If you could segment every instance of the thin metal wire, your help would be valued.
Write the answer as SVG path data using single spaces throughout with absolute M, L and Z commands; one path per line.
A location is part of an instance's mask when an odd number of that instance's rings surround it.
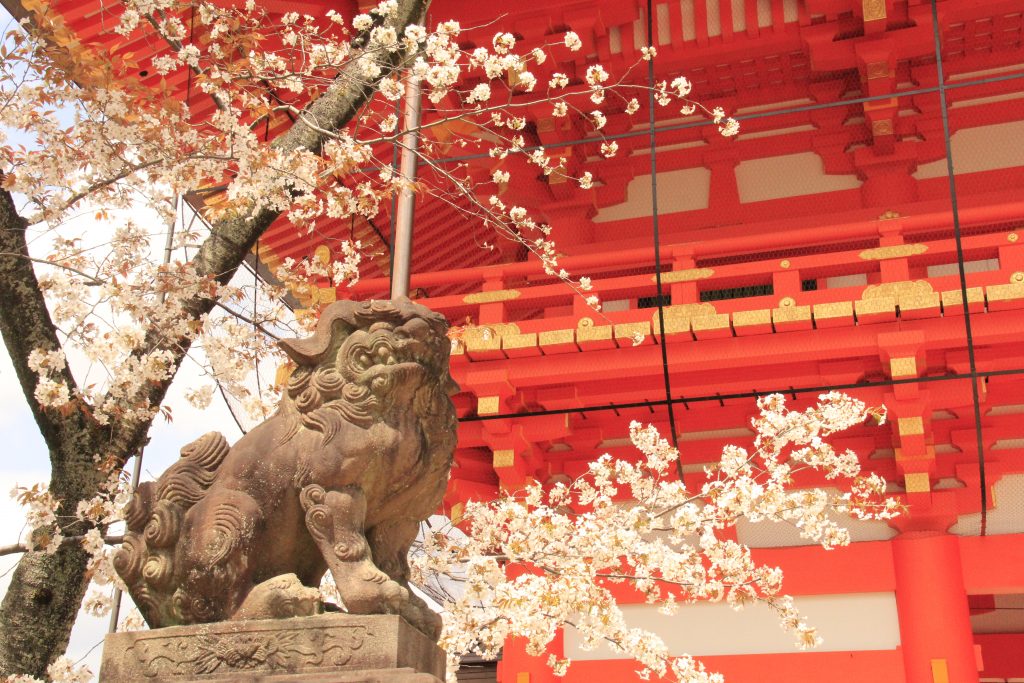
M 871 96 L 865 96 L 829 102 L 805 105 L 784 109 L 733 115 L 740 122 L 763 118 L 816 111 L 886 100 L 896 97 L 900 98 L 939 93 L 939 86 L 931 86 Z M 568 147 L 647 136 L 649 132 L 646 126 L 642 129 L 615 134 L 609 134 L 602 137 L 583 138 L 557 143 L 561 147 Z M 993 76 L 961 82 L 942 86 L 947 90 L 978 86 L 1020 79 L 1024 79 L 1024 73 Z M 708 119 L 684 123 L 668 124 L 656 128 L 656 133 L 662 133 L 716 125 Z M 490 154 L 485 152 L 443 158 L 434 163 L 447 164 L 490 158 Z M 545 148 L 542 145 L 523 147 L 523 154 Z M 364 167 L 355 171 L 369 173 L 380 170 L 374 167 Z
M 677 397 L 666 400 L 648 400 L 561 409 L 550 409 L 518 413 L 505 413 L 489 415 L 471 415 L 459 418 L 459 422 L 469 422 L 516 418 L 528 418 L 537 416 L 571 414 L 582 414 L 616 409 L 621 410 L 659 406 L 709 402 L 717 402 L 722 406 L 726 400 L 753 399 L 776 393 L 795 395 L 826 392 L 833 390 L 854 390 L 890 387 L 913 384 L 926 384 L 983 379 L 995 377 L 1024 375 L 1024 368 L 1016 368 L 996 371 L 979 371 L 973 376 L 969 373 L 899 379 L 890 379 L 840 384 L 828 384 L 803 387 L 784 386 L 746 392 L 722 393 Z
M 678 451 L 678 434 L 674 411 L 674 405 L 671 401 L 672 395 L 665 325 L 663 284 L 661 270 L 661 252 L 659 223 L 656 140 L 654 57 L 650 57 L 647 70 L 649 91 L 648 103 L 649 117 L 651 200 L 654 255 L 654 268 L 656 288 L 656 302 L 658 313 L 661 357 L 667 410 L 672 444 Z M 648 47 L 653 45 L 653 15 L 652 0 L 647 0 L 646 34 Z M 677 458 L 675 463 L 678 476 L 682 482 L 684 475 L 681 458 Z
M 946 162 L 953 222 L 953 230 L 957 256 L 957 265 L 960 282 L 970 374 L 978 456 L 981 509 L 980 536 L 987 536 L 987 487 L 980 403 L 974 342 L 972 333 L 971 314 L 967 290 L 965 266 L 958 207 L 958 201 L 945 85 L 938 17 L 937 0 L 932 0 L 931 4 L 939 96 L 946 156 Z

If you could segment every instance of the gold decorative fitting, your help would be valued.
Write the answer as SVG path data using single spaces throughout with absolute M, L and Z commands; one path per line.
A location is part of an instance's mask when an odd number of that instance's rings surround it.
M 924 434 L 923 418 L 919 416 L 913 417 L 901 417 L 897 419 L 898 427 L 898 431 L 901 436 L 912 436 Z
M 907 473 L 905 476 L 905 487 L 907 493 L 926 493 L 930 491 L 930 479 L 928 473 Z
M 986 293 L 988 301 L 990 305 L 994 302 L 999 302 L 1019 299 L 1024 298 L 1024 286 L 1020 283 L 1011 283 L 1003 285 L 991 285 L 986 288 Z
M 870 62 L 866 66 L 866 76 L 868 80 L 871 80 L 883 78 L 888 78 L 890 75 L 889 65 L 887 61 Z
M 500 398 L 497 396 L 484 396 L 478 398 L 477 411 L 478 415 L 483 415 L 498 414 L 500 410 Z
M 1013 273 L 1010 278 L 1010 283 L 1020 283 L 1024 282 L 1024 272 L 1017 271 Z
M 908 312 L 912 310 L 937 309 L 940 305 L 940 297 L 939 293 L 933 293 L 914 295 L 902 295 L 899 300 L 899 304 L 902 312 Z
M 780 267 L 784 269 L 786 269 L 790 268 L 791 264 L 791 262 L 787 259 L 785 259 L 780 262 Z
M 785 297 L 780 300 L 779 305 L 780 308 L 792 307 L 796 305 L 795 299 L 791 297 Z
M 924 244 L 915 243 L 911 244 L 894 245 L 869 249 L 860 252 L 859 257 L 863 260 L 883 260 L 897 258 L 903 258 L 924 253 L 928 250 L 928 246 Z
M 520 330 L 517 324 L 511 323 L 493 323 L 485 325 L 468 325 L 461 330 L 460 337 L 461 341 L 466 345 L 471 345 L 490 344 L 495 341 L 500 341 L 501 338 L 512 335 L 520 334 Z
M 463 339 L 467 352 L 498 351 L 501 347 L 502 341 L 502 337 L 495 334 L 470 337 Z
M 320 263 L 325 265 L 331 262 L 331 249 L 326 245 L 320 244 L 314 251 L 314 259 Z
M 930 659 L 931 670 L 933 683 L 950 683 L 948 661 L 944 658 Z M 994 499 L 991 505 L 995 506 Z M 524 683 L 518 680 L 517 683 Z
M 502 449 L 493 451 L 492 465 L 495 469 L 504 468 L 508 468 L 514 466 L 515 460 L 515 452 L 510 449 Z
M 880 20 L 885 19 L 887 15 L 886 10 L 886 4 L 885 0 L 862 0 L 863 17 L 865 22 Z
M 811 306 L 803 306 L 789 305 L 789 306 L 777 308 L 772 311 L 772 316 L 775 323 L 783 323 L 811 321 Z
M 542 331 L 539 335 L 539 342 L 541 346 L 565 344 L 571 344 L 574 340 L 574 330 L 564 329 L 566 330 L 560 330 Z
M 612 329 L 611 325 L 605 325 L 599 326 L 592 325 L 588 326 L 580 326 L 576 332 L 576 339 L 581 342 L 586 341 L 603 341 L 612 339 Z
M 831 302 L 814 305 L 814 317 L 817 319 L 852 317 L 853 313 L 853 303 L 849 301 L 841 301 L 839 302 Z
M 942 291 L 941 296 L 942 304 L 945 306 L 963 305 L 963 300 L 962 291 L 958 289 Z M 968 303 L 980 303 L 984 301 L 984 295 L 982 287 L 972 287 L 967 289 Z
M 713 276 L 715 270 L 708 268 L 693 269 L 670 271 L 661 274 L 661 283 L 666 284 L 694 281 L 708 278 Z M 657 277 L 656 275 L 651 277 L 653 282 L 657 282 Z
M 1010 232 L 1007 236 L 1008 241 L 1013 242 L 1015 242 L 1019 240 L 1019 234 L 1015 232 Z
M 859 300 L 855 302 L 855 310 L 858 317 L 882 314 L 895 313 L 897 302 L 892 296 L 886 296 Z
M 337 290 L 333 287 L 319 287 L 315 293 L 316 303 L 323 305 L 324 304 L 328 304 L 337 301 Z
M 741 327 L 761 325 L 770 325 L 772 321 L 771 312 L 769 309 L 758 309 L 746 311 L 738 311 L 732 314 L 734 327 Z
M 457 524 L 461 519 L 463 515 L 465 508 L 465 503 L 459 502 L 451 506 L 449 514 L 450 518 L 452 522 Z
M 914 299 L 931 295 L 934 291 L 931 284 L 925 280 L 901 281 L 868 286 L 863 290 L 862 300 L 884 299 L 891 298 L 898 304 L 904 299 Z
M 622 323 L 614 326 L 614 335 L 616 339 L 632 339 L 635 335 L 646 336 L 651 334 L 651 327 L 649 322 L 643 321 L 644 322 Z
M 894 210 L 887 210 L 877 218 L 882 221 L 896 219 L 901 217 L 900 213 Z
M 701 303 L 679 304 L 663 307 L 665 318 L 665 332 L 669 333 L 689 330 L 689 320 L 694 318 L 717 315 L 717 311 L 713 304 L 706 302 Z M 652 323 L 653 329 L 660 332 L 660 312 L 656 310 L 652 317 Z
M 697 317 L 691 320 L 692 329 L 695 331 L 705 331 L 729 328 L 730 324 L 730 319 L 728 314 L 720 314 L 716 315 Z
M 593 319 L 588 317 L 583 317 L 578 322 L 578 328 L 589 327 L 593 327 L 595 323 L 594 323 Z
M 892 135 L 894 132 L 894 127 L 892 119 L 880 119 L 872 122 L 872 132 L 874 136 L 879 136 Z
M 917 374 L 916 358 L 912 356 L 908 357 L 890 358 L 891 376 L 894 378 L 916 376 Z
M 475 304 L 492 303 L 516 299 L 521 295 L 521 291 L 511 289 L 500 290 L 481 292 L 466 295 L 463 300 L 467 304 Z
M 537 333 L 526 333 L 518 334 L 519 333 L 506 335 L 502 337 L 502 348 L 507 349 L 516 349 L 536 347 L 538 342 Z

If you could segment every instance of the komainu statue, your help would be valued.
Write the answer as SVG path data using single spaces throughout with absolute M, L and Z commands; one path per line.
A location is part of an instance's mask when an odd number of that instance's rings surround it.
M 181 449 L 181 458 L 156 481 L 140 485 L 126 512 L 127 530 L 114 565 L 151 628 L 235 619 L 306 616 L 320 608 L 315 589 L 327 570 L 332 573 L 347 611 L 358 614 L 397 613 L 435 640 L 441 619 L 408 590 L 407 554 L 422 521 L 437 509 L 446 487 L 455 444 L 456 420 L 450 396 L 458 389 L 448 372 L 449 342 L 443 317 L 406 299 L 364 302 L 338 301 L 324 310 L 312 338 L 281 342 L 295 364 L 277 412 L 230 447 L 222 435 L 213 431 Z

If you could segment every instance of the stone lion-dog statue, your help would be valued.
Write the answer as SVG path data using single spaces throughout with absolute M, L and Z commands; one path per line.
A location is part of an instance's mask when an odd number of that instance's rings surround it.
M 393 301 L 335 302 L 324 310 L 312 337 L 280 342 L 296 366 L 288 380 L 277 412 L 230 447 L 219 432 L 211 432 L 181 449 L 181 458 L 155 482 L 141 483 L 126 510 L 127 530 L 113 564 L 151 628 L 241 619 L 307 616 L 320 610 L 316 587 L 330 570 L 347 612 L 359 614 L 396 613 L 436 641 L 441 619 L 409 590 L 407 555 L 422 522 L 437 510 L 446 488 L 456 437 L 456 419 L 451 397 L 458 389 L 448 370 L 450 346 L 445 318 L 405 298 Z

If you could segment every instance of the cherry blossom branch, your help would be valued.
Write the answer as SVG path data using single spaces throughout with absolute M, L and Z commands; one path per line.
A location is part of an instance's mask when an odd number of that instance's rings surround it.
M 81 276 L 85 278 L 87 286 L 100 286 L 106 283 L 106 282 L 70 266 L 53 261 L 10 252 L 0 252 L 0 256 L 5 256 L 24 259 L 32 262 L 55 267 L 60 268 Z
M 40 550 L 23 543 L 16 543 L 14 544 L 0 546 L 0 556 L 32 552 Z M 103 538 L 104 543 L 110 546 L 120 545 L 123 541 L 123 535 L 105 535 Z M 64 536 L 60 544 L 64 545 L 74 543 L 79 543 L 86 538 L 83 534 L 76 536 Z

